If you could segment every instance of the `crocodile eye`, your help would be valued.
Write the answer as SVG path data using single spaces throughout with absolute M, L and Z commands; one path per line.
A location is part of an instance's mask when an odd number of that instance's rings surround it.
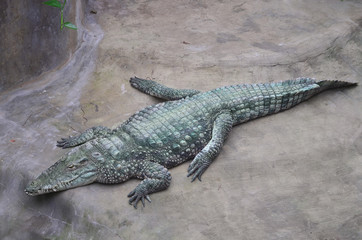
M 84 158 L 78 162 L 81 164 L 83 164 L 87 162 L 89 160 L 86 158 Z
M 101 156 L 102 155 L 98 152 L 93 152 L 92 155 L 93 157 L 97 157 L 96 158 Z
M 71 164 L 67 167 L 70 169 L 72 169 L 76 167 L 72 164 Z

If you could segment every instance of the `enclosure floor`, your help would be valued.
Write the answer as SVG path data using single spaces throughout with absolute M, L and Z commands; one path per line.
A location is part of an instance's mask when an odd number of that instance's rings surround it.
M 85 20 L 83 43 L 66 65 L 59 69 L 42 75 L 39 80 L 3 94 L 0 98 L 0 136 L 2 141 L 0 156 L 0 239 L 196 239 L 295 240 L 314 239 L 323 240 L 362 239 L 362 1 L 314 0 L 265 1 L 258 0 L 232 1 L 200 0 L 148 1 L 90 0 L 90 10 L 98 12 L 89 17 L 96 19 L 99 25 Z M 172 182 L 168 190 L 151 195 L 152 202 L 136 210 L 128 204 L 127 194 L 140 182 L 135 180 L 115 185 L 94 184 L 59 193 L 35 197 L 28 196 L 23 192 L 26 184 L 55 162 L 66 150 L 55 148 L 55 142 L 62 137 L 76 134 L 90 127 L 100 125 L 114 127 L 142 108 L 160 101 L 131 88 L 128 81 L 131 76 L 153 79 L 170 87 L 207 90 L 226 85 L 245 83 L 274 82 L 303 76 L 359 82 L 359 87 L 327 91 L 288 111 L 234 127 L 221 153 L 205 173 L 202 182 L 186 179 L 188 162 L 171 170 Z

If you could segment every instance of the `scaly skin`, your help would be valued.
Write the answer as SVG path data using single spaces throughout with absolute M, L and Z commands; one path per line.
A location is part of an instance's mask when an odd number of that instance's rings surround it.
M 51 192 L 60 191 L 96 182 L 111 184 L 123 182 L 131 178 L 142 179 L 141 183 L 128 195 L 130 203 L 136 208 L 140 200 L 144 206 L 145 200 L 150 201 L 149 194 L 166 189 L 170 185 L 171 175 L 167 169 L 174 167 L 186 161 L 193 159 L 188 169 L 188 177 L 192 175 L 192 182 L 197 178 L 201 181 L 201 176 L 219 153 L 228 134 L 233 126 L 260 117 L 286 110 L 322 91 L 331 88 L 349 86 L 357 84 L 339 81 L 319 81 L 309 78 L 300 78 L 277 83 L 251 84 L 246 84 L 223 87 L 202 93 L 196 90 L 178 90 L 166 87 L 153 81 L 136 78 L 130 78 L 131 85 L 141 91 L 166 100 L 173 100 L 150 106 L 136 113 L 118 127 L 112 130 L 102 126 L 90 128 L 78 136 L 60 140 L 56 146 L 73 149 L 28 185 L 25 191 L 32 196 Z

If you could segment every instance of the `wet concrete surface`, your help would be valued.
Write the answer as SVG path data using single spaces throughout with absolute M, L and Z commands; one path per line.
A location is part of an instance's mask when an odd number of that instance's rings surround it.
M 81 46 L 65 66 L 57 71 L 44 73 L 39 81 L 2 94 L 0 101 L 0 133 L 2 141 L 0 156 L 0 213 L 1 219 L 0 234 L 2 239 L 249 239 L 362 239 L 362 133 L 362 86 L 327 91 L 288 111 L 253 121 L 234 128 L 220 155 L 203 176 L 203 181 L 191 183 L 186 176 L 188 162 L 171 170 L 173 179 L 169 190 L 151 195 L 152 203 L 136 210 L 129 206 L 126 195 L 138 184 L 137 179 L 115 185 L 94 184 L 59 193 L 35 197 L 26 196 L 23 191 L 27 183 L 56 161 L 66 150 L 56 149 L 55 142 L 61 137 L 75 134 L 95 125 L 114 127 L 142 108 L 160 101 L 130 87 L 128 80 L 132 75 L 152 79 L 172 87 L 208 90 L 221 86 L 242 83 L 272 82 L 303 76 L 361 82 L 362 72 L 362 3 L 358 1 L 207 1 L 89 1 L 89 9 L 97 11 L 84 22 Z M 101 28 L 91 22 L 96 19 Z

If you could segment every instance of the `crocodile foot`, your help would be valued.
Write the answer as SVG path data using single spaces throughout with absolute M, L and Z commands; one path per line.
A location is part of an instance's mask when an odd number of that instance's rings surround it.
M 139 201 L 141 201 L 144 208 L 145 206 L 145 199 L 151 203 L 151 199 L 150 199 L 149 195 L 145 194 L 140 191 L 137 191 L 137 187 L 136 189 L 132 191 L 128 194 L 129 199 L 129 203 L 131 206 L 132 204 L 134 208 L 137 209 L 137 205 Z
M 209 167 L 210 163 L 204 161 L 200 161 L 200 158 L 195 158 L 191 163 L 188 169 L 188 173 L 187 177 L 189 177 L 192 175 L 193 175 L 192 178 L 191 182 L 193 182 L 197 177 L 201 182 L 201 177 L 202 175 L 206 170 Z
M 76 138 L 72 137 L 67 137 L 69 138 L 61 138 L 61 140 L 57 141 L 57 142 L 56 146 L 64 149 L 67 148 L 74 146 L 74 139 Z

